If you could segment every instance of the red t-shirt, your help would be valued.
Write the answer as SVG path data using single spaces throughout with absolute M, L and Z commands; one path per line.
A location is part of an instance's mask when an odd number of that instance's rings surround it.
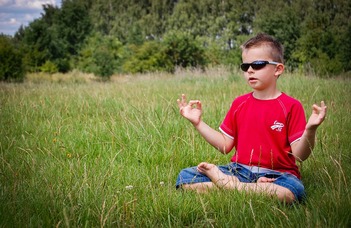
M 249 93 L 241 96 L 235 99 L 223 122 L 220 126 L 220 130 L 225 134 L 233 139 L 236 152 L 231 159 L 232 162 L 237 162 L 245 165 L 262 167 L 279 171 L 291 173 L 300 178 L 300 174 L 294 157 L 291 153 L 291 144 L 300 139 L 304 131 L 306 124 L 306 119 L 303 107 L 299 101 L 283 93 L 278 98 L 270 100 L 261 100 L 254 98 L 253 93 Z

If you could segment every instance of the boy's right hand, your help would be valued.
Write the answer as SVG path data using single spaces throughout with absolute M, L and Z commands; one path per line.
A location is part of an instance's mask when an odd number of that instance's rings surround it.
M 198 100 L 192 100 L 187 103 L 185 94 L 182 94 L 181 99 L 177 99 L 177 102 L 180 110 L 180 114 L 187 119 L 195 126 L 197 126 L 200 122 L 201 121 L 202 109 L 201 102 Z
M 325 101 L 321 101 L 321 106 L 319 106 L 315 104 L 312 107 L 312 113 L 307 123 L 306 128 L 306 129 L 311 130 L 309 129 L 316 130 L 319 125 L 323 122 L 326 116 L 327 111 L 327 107 L 324 102 Z

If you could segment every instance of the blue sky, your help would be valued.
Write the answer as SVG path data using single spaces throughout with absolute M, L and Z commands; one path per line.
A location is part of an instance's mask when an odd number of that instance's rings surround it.
M 27 26 L 31 22 L 36 19 L 40 17 L 43 11 L 42 4 L 49 4 L 57 6 L 61 6 L 61 0 L 0 0 L 0 34 L 14 35 L 21 25 Z

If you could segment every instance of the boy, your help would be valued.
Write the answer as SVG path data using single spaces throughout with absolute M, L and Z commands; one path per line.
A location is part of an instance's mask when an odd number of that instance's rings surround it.
M 224 166 L 218 166 L 204 162 L 200 163 L 197 167 L 186 168 L 180 172 L 175 187 L 203 192 L 213 188 L 234 189 L 241 191 L 263 193 L 277 198 L 281 201 L 289 203 L 302 200 L 305 194 L 303 185 L 300 179 L 300 173 L 294 159 L 302 161 L 308 158 L 314 147 L 315 137 L 317 128 L 324 120 L 327 108 L 322 100 L 321 106 L 313 105 L 311 116 L 306 125 L 305 113 L 300 102 L 277 89 L 277 80 L 284 70 L 283 57 L 283 47 L 277 40 L 266 34 L 261 33 L 250 39 L 241 46 L 243 63 L 240 65 L 248 84 L 252 88 L 253 92 L 237 97 L 233 102 L 218 131 L 214 130 L 201 120 L 202 106 L 200 100 L 192 100 L 187 103 L 185 94 L 177 100 L 181 115 L 190 121 L 207 142 L 223 153 L 228 153 L 235 147 L 236 152 L 231 159 L 231 163 Z

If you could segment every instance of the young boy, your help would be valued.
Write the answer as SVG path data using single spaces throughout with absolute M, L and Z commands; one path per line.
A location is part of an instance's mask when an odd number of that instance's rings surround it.
M 281 201 L 289 203 L 302 200 L 305 194 L 303 185 L 300 179 L 300 173 L 295 160 L 303 161 L 308 158 L 314 147 L 315 137 L 317 128 L 324 120 L 327 108 L 322 100 L 321 106 L 313 105 L 312 113 L 306 125 L 305 112 L 300 102 L 277 89 L 277 80 L 284 70 L 283 57 L 283 47 L 277 40 L 266 34 L 261 33 L 250 39 L 241 46 L 243 62 L 240 67 L 244 72 L 245 79 L 254 92 L 237 97 L 233 102 L 218 131 L 214 130 L 202 121 L 202 103 L 198 100 L 192 100 L 187 103 L 185 94 L 177 100 L 181 115 L 190 121 L 207 142 L 223 153 L 228 153 L 235 147 L 236 152 L 231 159 L 231 163 L 223 166 L 218 166 L 204 162 L 200 163 L 197 167 L 186 168 L 180 172 L 175 187 L 203 192 L 213 188 L 234 189 L 240 191 L 262 193 L 276 197 Z

